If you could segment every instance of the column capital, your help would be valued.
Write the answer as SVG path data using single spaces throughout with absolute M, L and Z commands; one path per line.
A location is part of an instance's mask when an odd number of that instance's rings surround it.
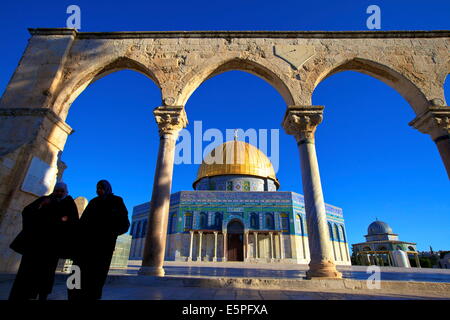
M 448 136 L 450 132 L 450 107 L 446 106 L 431 106 L 427 111 L 418 116 L 408 124 L 413 127 L 422 133 L 429 134 L 436 143 L 436 140 L 444 138 L 448 139 Z
M 159 129 L 160 136 L 167 134 L 177 134 L 181 129 L 185 128 L 188 123 L 187 116 L 185 110 L 183 106 L 160 106 L 155 108 L 153 112 Z
M 317 126 L 322 122 L 323 116 L 323 112 L 324 106 L 302 106 L 292 105 L 287 108 L 285 113 L 282 125 L 286 133 L 295 137 L 298 143 L 314 142 L 314 134 Z

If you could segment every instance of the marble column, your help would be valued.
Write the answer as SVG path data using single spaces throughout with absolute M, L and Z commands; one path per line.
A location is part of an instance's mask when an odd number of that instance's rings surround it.
M 249 232 L 247 231 L 245 232 L 244 233 L 245 244 L 244 251 L 244 261 L 247 261 L 248 260 L 249 244 L 248 238 Z
M 227 232 L 223 232 L 223 261 L 227 261 L 228 257 L 227 248 Z
M 176 140 L 180 130 L 187 125 L 187 118 L 183 106 L 162 106 L 154 109 L 154 114 L 159 130 L 160 140 L 153 187 L 147 231 L 143 256 L 142 266 L 138 274 L 158 276 L 164 276 L 164 271 L 163 266 L 167 231 L 168 217 L 174 160 L 174 155 Z
M 214 240 L 214 253 L 213 262 L 216 262 L 217 260 L 217 243 L 218 233 L 216 230 L 214 233 L 215 242 Z
M 192 261 L 193 245 L 194 231 L 191 230 L 190 233 L 190 245 L 189 254 L 188 261 Z
M 416 117 L 416 118 L 408 124 L 421 132 L 429 135 L 435 143 L 437 147 L 447 172 L 448 176 L 450 180 L 450 107 L 443 105 L 444 101 L 432 101 L 433 105 L 429 107 L 427 111 Z
M 317 126 L 322 120 L 323 106 L 289 106 L 285 114 L 283 121 L 283 126 L 287 134 L 293 135 L 296 140 L 300 154 L 302 179 L 305 207 L 308 231 L 308 240 L 310 251 L 310 258 L 309 269 L 307 273 L 308 278 L 318 277 L 337 278 L 341 278 L 342 274 L 338 272 L 334 261 L 326 217 L 326 213 L 315 146 L 314 134 Z
M 255 259 L 258 259 L 259 258 L 258 245 L 258 233 L 256 232 L 254 232 L 254 238 L 255 254 Z
M 272 263 L 274 259 L 275 258 L 274 253 L 274 245 L 273 236 L 273 232 L 269 232 L 270 244 L 270 256 Z
M 280 249 L 280 258 L 282 261 L 285 257 L 285 252 L 283 251 L 285 251 L 284 247 L 283 234 L 282 232 L 279 233 Z
M 198 254 L 197 261 L 202 261 L 202 237 L 203 231 L 199 231 L 199 241 Z

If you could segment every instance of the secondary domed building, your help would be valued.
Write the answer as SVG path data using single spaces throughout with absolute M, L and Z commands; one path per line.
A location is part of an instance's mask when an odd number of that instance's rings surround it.
M 303 196 L 294 192 L 278 191 L 280 184 L 270 161 L 264 153 L 253 145 L 234 139 L 218 146 L 204 159 L 198 170 L 197 176 L 193 182 L 194 191 L 180 191 L 171 195 L 165 260 L 190 261 L 229 261 L 309 263 L 308 237 Z M 336 264 L 349 265 L 350 259 L 342 209 L 331 205 L 326 204 L 327 218 Z M 150 209 L 150 203 L 145 203 L 134 207 L 132 221 L 131 233 L 133 238 L 130 259 L 142 259 L 143 249 L 148 216 Z
M 396 266 L 401 267 L 412 267 L 410 266 L 420 267 L 416 245 L 415 243 L 400 241 L 398 235 L 394 233 L 391 227 L 386 223 L 382 221 L 376 220 L 369 225 L 367 235 L 365 234 L 366 242 L 354 244 L 352 246 L 353 255 L 357 264 L 362 265 Z

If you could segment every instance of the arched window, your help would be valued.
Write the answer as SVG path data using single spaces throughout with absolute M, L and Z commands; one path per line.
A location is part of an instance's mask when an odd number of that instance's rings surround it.
M 192 213 L 190 212 L 186 212 L 184 215 L 184 228 L 185 230 L 189 230 L 192 229 L 192 224 L 193 220 L 192 217 Z
M 270 230 L 274 229 L 274 219 L 272 214 L 271 213 L 267 213 L 265 217 L 265 224 L 267 229 Z
M 283 232 L 289 232 L 289 219 L 288 214 L 284 213 L 282 213 L 281 215 L 280 213 L 281 223 L 281 228 Z
M 177 228 L 177 214 L 173 214 L 171 218 L 171 220 L 170 233 L 175 233 Z
M 342 235 L 342 239 L 345 243 L 347 242 L 345 232 L 343 224 L 342 226 L 341 224 L 340 228 Z
M 336 241 L 340 241 L 340 239 L 341 241 L 338 227 L 335 223 L 334 225 L 334 237 Z
M 410 246 L 408 248 L 409 251 L 415 251 L 414 247 Z
M 200 229 L 205 229 L 207 228 L 208 218 L 206 214 L 207 213 L 202 212 L 200 215 Z
M 137 223 L 136 232 L 135 230 L 136 238 L 140 238 L 141 229 L 142 221 L 138 221 Z
M 371 248 L 367 246 L 363 248 L 363 251 L 371 251 Z
M 299 215 L 297 215 L 297 217 L 299 220 L 300 227 L 299 229 L 302 235 L 304 236 L 306 233 L 304 222 L 303 218 Z
M 216 211 L 215 216 L 214 224 L 216 228 L 220 228 L 222 224 L 222 214 L 221 212 L 217 212 Z
M 299 214 L 296 214 L 295 218 L 295 222 L 297 229 L 300 234 L 303 234 L 302 225 L 301 218 Z
M 143 221 L 142 229 L 141 232 L 141 236 L 142 238 L 146 236 L 147 230 L 147 219 Z
M 334 241 L 334 237 L 333 230 L 332 226 L 330 222 L 328 222 L 328 226 L 329 230 L 330 238 L 331 241 Z
M 131 230 L 130 234 L 132 235 L 132 238 L 135 238 L 135 234 L 136 222 L 132 222 Z
M 253 212 L 254 213 L 251 213 L 250 223 L 250 227 L 254 229 L 258 229 L 259 227 L 259 221 L 258 214 Z

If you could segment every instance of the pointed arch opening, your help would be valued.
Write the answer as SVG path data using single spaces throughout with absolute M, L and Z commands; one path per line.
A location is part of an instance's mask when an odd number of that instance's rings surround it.
M 210 64 L 206 63 L 204 64 L 209 66 L 201 70 L 195 70 L 187 76 L 187 84 L 181 89 L 181 93 L 179 99 L 179 105 L 185 105 L 191 96 L 199 86 L 200 86 L 207 80 L 215 76 L 228 71 L 243 71 L 254 75 L 264 80 L 272 86 L 280 94 L 287 105 L 291 105 L 294 104 L 294 99 L 291 90 L 276 72 L 273 71 L 268 67 L 251 60 L 239 58 L 234 58 L 226 61 L 222 61 Z
M 127 57 L 120 57 L 101 64 L 95 65 L 83 70 L 74 70 L 73 73 L 78 73 L 67 82 L 63 82 L 53 102 L 55 106 L 55 111 L 60 118 L 64 120 L 66 119 L 70 108 L 72 104 L 76 99 L 86 88 L 94 83 L 98 80 L 103 78 L 115 72 L 126 70 L 134 71 L 144 75 L 149 79 L 161 90 L 161 84 L 154 72 L 142 63 Z
M 355 58 L 338 63 L 330 69 L 323 71 L 315 81 L 313 91 L 314 91 L 321 82 L 331 76 L 344 71 L 354 71 L 368 75 L 377 79 L 385 83 L 399 93 L 409 104 L 417 115 L 419 115 L 427 110 L 429 102 L 423 92 L 409 79 L 392 68 L 383 64 L 370 60 L 359 58 Z

